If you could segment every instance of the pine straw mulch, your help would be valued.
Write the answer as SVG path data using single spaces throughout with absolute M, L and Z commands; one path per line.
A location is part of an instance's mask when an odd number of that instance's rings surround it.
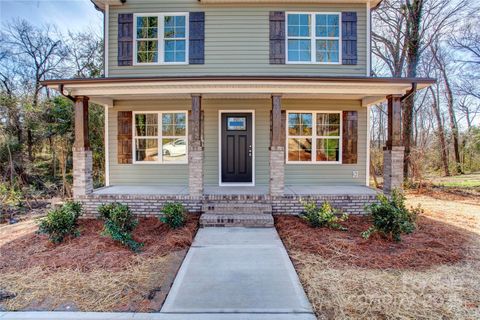
M 304 221 L 298 217 L 286 216 L 276 217 L 276 227 L 287 248 L 301 252 L 319 255 L 326 260 L 333 266 L 340 267 L 344 266 L 380 269 L 425 269 L 434 265 L 458 262 L 465 257 L 466 252 L 465 245 L 468 236 L 453 228 L 448 227 L 441 223 L 423 216 L 419 217 L 417 232 L 410 235 L 402 235 L 402 242 L 398 243 L 388 241 L 375 234 L 368 241 L 362 238 L 360 234 L 371 226 L 367 217 L 353 216 L 341 224 L 349 231 L 341 231 L 324 228 L 312 228 Z
M 138 226 L 134 232 L 134 239 L 144 243 L 141 254 L 135 254 L 109 238 L 101 236 L 102 221 L 87 219 L 80 221 L 80 237 L 72 238 L 59 245 L 49 243 L 46 236 L 35 234 L 30 225 L 22 237 L 15 234 L 16 239 L 10 238 L 4 229 L 0 235 L 0 289 L 15 293 L 16 298 L 3 301 L 3 307 L 9 310 L 64 310 L 97 311 L 155 311 L 159 310 L 188 248 L 192 242 L 197 230 L 199 215 L 189 215 L 186 227 L 176 230 L 171 230 L 156 218 L 141 218 Z
M 446 200 L 442 201 L 427 197 L 409 197 L 408 203 L 414 205 L 419 201 L 427 212 L 420 218 L 417 231 L 411 235 L 403 236 L 403 243 L 393 243 L 377 237 L 367 241 L 361 238 L 360 233 L 368 228 L 368 219 L 360 217 L 351 217 L 347 225 L 350 231 L 346 232 L 323 229 L 313 229 L 296 217 L 278 217 L 275 222 L 280 235 L 298 272 L 301 281 L 319 319 L 480 319 L 480 207 Z

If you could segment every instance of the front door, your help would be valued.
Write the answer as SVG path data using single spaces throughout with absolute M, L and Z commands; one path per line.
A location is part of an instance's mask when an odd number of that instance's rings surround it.
M 221 113 L 221 183 L 252 183 L 252 161 L 253 157 L 252 134 L 252 113 Z

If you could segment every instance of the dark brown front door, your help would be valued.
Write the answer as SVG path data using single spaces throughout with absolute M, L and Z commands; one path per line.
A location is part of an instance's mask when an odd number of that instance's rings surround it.
M 253 155 L 252 136 L 252 113 L 221 113 L 221 175 L 223 183 L 252 183 L 252 159 Z

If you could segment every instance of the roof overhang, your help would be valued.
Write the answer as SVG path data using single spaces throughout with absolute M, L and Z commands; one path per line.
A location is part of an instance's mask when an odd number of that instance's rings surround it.
M 127 0 L 91 0 L 91 1 L 95 6 L 98 9 L 102 11 L 104 10 L 106 5 L 122 5 Z
M 394 95 L 404 96 L 414 88 L 418 90 L 425 88 L 436 82 L 434 79 L 426 79 L 355 77 L 278 77 L 266 76 L 262 77 L 238 76 L 225 76 L 221 77 L 205 76 L 203 77 L 158 77 L 124 78 L 79 79 L 63 80 L 49 80 L 42 83 L 50 89 L 63 90 L 62 94 L 70 96 L 89 96 L 91 101 L 103 104 L 105 101 L 162 98 L 188 98 L 192 94 L 201 94 L 208 98 L 243 97 L 267 97 L 273 94 L 281 94 L 286 98 L 312 98 L 361 100 L 364 107 L 385 100 L 387 96 Z

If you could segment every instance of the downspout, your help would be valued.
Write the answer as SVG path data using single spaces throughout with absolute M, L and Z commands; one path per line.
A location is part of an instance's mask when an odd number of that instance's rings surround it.
M 76 102 L 76 99 L 72 96 L 69 94 L 65 94 L 64 91 L 64 86 L 65 85 L 61 84 L 58 86 L 58 90 L 61 94 L 63 96 L 74 102 Z
M 401 100 L 402 102 L 407 99 L 413 94 L 417 91 L 417 83 L 413 82 L 415 83 L 412 83 L 412 87 L 411 88 L 406 94 L 401 97 Z

